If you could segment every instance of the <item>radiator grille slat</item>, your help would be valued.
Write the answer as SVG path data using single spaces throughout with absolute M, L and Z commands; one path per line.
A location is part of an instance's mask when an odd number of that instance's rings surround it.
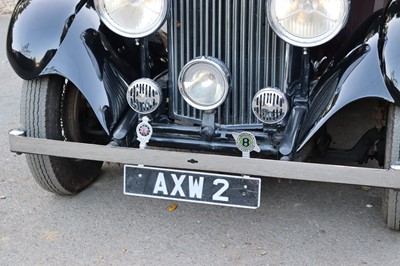
M 254 96 L 260 89 L 267 87 L 277 87 L 282 90 L 286 90 L 285 59 L 287 58 L 286 54 L 290 47 L 277 37 L 270 28 L 267 21 L 265 0 L 172 0 L 172 8 L 168 31 L 169 37 L 170 90 L 173 103 L 171 103 L 173 115 L 178 119 L 201 120 L 201 113 L 188 105 L 180 95 L 178 87 L 178 75 L 183 66 L 192 59 L 201 56 L 213 56 L 225 63 L 231 74 L 231 91 L 225 103 L 219 108 L 216 118 L 218 124 L 227 125 L 254 124 L 260 123 L 252 113 L 251 103 Z

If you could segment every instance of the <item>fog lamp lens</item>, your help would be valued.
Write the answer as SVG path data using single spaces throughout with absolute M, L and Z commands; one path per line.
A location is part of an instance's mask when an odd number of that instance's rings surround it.
M 282 93 L 279 89 L 271 88 L 266 88 L 261 90 L 257 93 L 253 99 L 252 104 L 252 109 L 255 116 L 261 121 L 266 124 L 276 124 L 280 122 L 284 119 L 288 112 L 289 108 L 289 103 L 284 93 Z
M 162 101 L 162 91 L 156 82 L 150 79 L 146 78 L 142 78 L 133 82 L 129 87 L 127 91 L 127 100 L 130 107 L 135 111 L 140 114 L 149 114 L 155 111 L 160 105 Z
M 218 59 L 211 57 L 200 57 L 192 60 L 184 66 L 179 76 L 179 87 L 181 94 L 185 100 L 187 102 L 196 109 L 203 110 L 212 110 L 220 106 L 225 100 L 228 94 L 230 86 L 230 81 L 229 72 L 226 66 Z

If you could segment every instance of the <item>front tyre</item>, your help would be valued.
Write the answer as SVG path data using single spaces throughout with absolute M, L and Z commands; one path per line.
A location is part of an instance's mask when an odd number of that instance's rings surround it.
M 87 129 L 93 123 L 91 117 L 91 110 L 81 93 L 77 90 L 75 86 L 59 76 L 47 76 L 28 81 L 24 81 L 22 90 L 21 101 L 21 123 L 26 132 L 27 137 L 43 138 L 47 139 L 90 143 L 94 141 L 95 137 L 91 136 Z M 26 155 L 28 165 L 33 176 L 37 183 L 45 190 L 58 194 L 65 195 L 69 195 L 78 193 L 88 186 L 98 175 L 103 162 L 64 158 L 40 155 Z
M 387 125 L 386 146 L 385 163 L 385 167 L 388 168 L 393 164 L 398 164 L 400 159 L 400 107 L 392 105 L 389 108 Z M 382 206 L 384 219 L 387 223 L 387 226 L 391 229 L 395 230 L 400 231 L 400 191 L 393 189 L 385 189 L 382 200 Z M 400 172 L 399 177 L 400 179 Z

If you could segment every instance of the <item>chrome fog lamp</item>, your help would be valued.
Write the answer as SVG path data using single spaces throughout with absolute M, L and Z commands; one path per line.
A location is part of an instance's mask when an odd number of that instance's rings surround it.
M 165 21 L 168 7 L 168 0 L 95 0 L 95 7 L 101 19 L 106 26 L 116 33 L 129 38 L 139 38 L 147 36 L 159 29 Z
M 160 105 L 162 101 L 162 91 L 158 84 L 154 81 L 150 79 L 146 78 L 142 78 L 133 82 L 129 87 L 127 91 L 127 100 L 130 107 L 135 111 L 140 114 L 149 114 L 155 111 Z
M 184 66 L 180 73 L 178 80 L 179 89 L 185 101 L 195 108 L 201 110 L 213 110 L 220 106 L 225 100 L 228 94 L 230 86 L 230 76 L 227 67 L 218 59 L 211 57 L 203 57 L 199 58 L 195 58 Z
M 261 121 L 266 124 L 276 124 L 282 121 L 286 116 L 289 110 L 289 103 L 284 93 L 278 89 L 274 88 L 264 88 L 257 93 L 254 97 L 252 103 L 252 109 L 255 116 Z
M 273 29 L 277 35 L 287 42 L 296 46 L 305 47 L 313 47 L 325 43 L 337 35 L 347 22 L 350 6 L 350 0 L 268 0 L 267 7 L 268 19 Z

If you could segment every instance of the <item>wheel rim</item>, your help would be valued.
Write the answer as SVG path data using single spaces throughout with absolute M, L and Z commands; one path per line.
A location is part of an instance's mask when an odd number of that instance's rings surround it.
M 81 92 L 70 82 L 65 81 L 61 101 L 62 101 L 61 105 L 62 119 L 61 123 L 62 135 L 66 141 L 89 143 L 105 145 L 109 142 L 109 138 L 101 126 L 88 102 Z

